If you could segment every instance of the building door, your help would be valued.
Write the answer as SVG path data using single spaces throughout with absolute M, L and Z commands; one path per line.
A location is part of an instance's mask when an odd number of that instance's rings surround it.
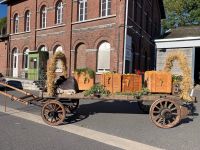
M 13 72 L 13 77 L 18 77 L 18 50 L 16 48 L 13 50 L 12 57 L 12 62 L 13 60 L 12 65 L 13 71 L 12 74 Z

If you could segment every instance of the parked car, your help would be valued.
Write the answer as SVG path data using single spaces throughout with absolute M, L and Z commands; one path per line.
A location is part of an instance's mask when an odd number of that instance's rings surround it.
M 6 83 L 9 85 L 19 89 L 23 89 L 22 83 L 20 81 L 14 80 L 8 80 Z M 7 90 L 11 90 L 13 89 L 7 88 Z

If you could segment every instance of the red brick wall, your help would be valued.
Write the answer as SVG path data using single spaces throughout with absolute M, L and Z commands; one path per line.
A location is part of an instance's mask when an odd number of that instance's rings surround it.
M 5 42 L 0 42 L 0 61 L 1 59 L 0 64 L 0 69 L 1 67 L 0 73 L 1 73 L 5 76 L 6 75 L 7 67 L 7 45 L 6 47 Z
M 84 44 L 86 50 L 85 54 L 81 55 L 83 61 L 85 59 L 86 66 L 91 68 L 96 71 L 97 69 L 97 58 L 98 48 L 102 41 L 106 41 L 110 43 L 111 47 L 111 71 L 117 71 L 122 74 L 123 66 L 124 35 L 125 13 L 125 0 L 112 0 L 111 15 L 107 17 L 101 18 L 99 17 L 100 13 L 99 1 L 93 0 L 88 1 L 88 13 L 87 20 L 83 22 L 78 22 L 78 1 L 71 1 L 63 0 L 64 6 L 64 20 L 62 25 L 55 25 L 55 5 L 58 0 L 25 0 L 27 1 L 15 2 L 11 2 L 10 6 L 8 9 L 8 33 L 11 33 L 10 38 L 10 51 L 14 48 L 18 48 L 20 54 L 19 57 L 19 71 L 22 67 L 22 54 L 25 48 L 28 48 L 32 51 L 37 51 L 41 45 L 45 45 L 50 53 L 50 57 L 53 53 L 54 47 L 58 44 L 62 46 L 66 55 L 68 70 L 74 70 L 75 64 L 75 56 L 78 44 Z M 154 48 L 148 41 L 159 34 L 159 29 L 155 27 L 154 22 L 157 22 L 156 27 L 160 25 L 160 14 L 157 0 L 156 1 L 142 0 L 144 1 L 138 0 L 138 4 L 142 7 L 138 9 L 137 20 L 135 21 L 129 17 L 128 24 L 134 27 L 134 30 L 138 32 L 141 36 L 136 35 L 131 29 L 128 29 L 128 34 L 132 36 L 136 54 L 134 60 L 135 60 L 134 64 L 136 69 L 144 69 L 144 55 L 146 51 L 148 55 L 148 64 L 150 65 L 151 52 Z M 44 4 L 47 8 L 47 29 L 40 29 L 40 9 Z M 24 15 L 26 10 L 30 10 L 31 14 L 31 31 L 27 33 L 24 32 Z M 18 13 L 20 17 L 19 33 L 13 35 L 13 17 L 15 13 Z M 149 23 L 147 31 L 146 26 L 146 20 L 145 13 L 147 13 L 151 19 L 152 23 Z M 135 12 L 130 9 L 129 14 Z M 131 0 L 128 1 L 134 6 Z M 134 17 L 134 14 L 129 15 Z
M 38 50 L 41 45 L 45 45 L 47 48 L 50 54 L 50 56 L 52 56 L 54 48 L 55 48 L 57 44 L 62 46 L 67 58 L 67 67 L 70 68 L 70 51 L 71 47 L 70 43 L 71 27 L 71 20 L 70 22 L 71 16 L 71 3 L 67 2 L 66 4 L 66 0 L 63 0 L 64 8 L 63 13 L 64 11 L 63 22 L 63 23 L 59 25 L 55 25 L 55 3 L 58 1 L 52 0 L 47 0 L 49 1 L 41 0 L 35 1 L 29 0 L 18 3 L 11 3 L 11 5 L 8 10 L 8 18 L 10 13 L 11 15 L 11 26 L 8 26 L 8 31 L 11 31 L 10 40 L 11 38 L 10 47 L 11 53 L 14 48 L 17 48 L 19 53 L 19 70 L 23 69 L 22 68 L 22 54 L 25 48 L 29 48 L 29 50 L 34 51 L 38 51 Z M 46 5 L 47 9 L 47 28 L 45 29 L 40 29 L 40 10 L 43 5 Z M 31 23 L 30 28 L 31 26 L 30 32 L 24 32 L 24 15 L 26 10 L 30 10 L 31 14 Z M 16 12 L 19 14 L 20 18 L 19 29 L 19 33 L 13 34 L 13 18 L 12 18 Z M 11 65 L 10 68 L 12 68 Z
M 114 0 L 112 1 L 111 12 L 111 16 L 100 18 L 100 10 L 99 1 L 88 1 L 88 20 L 83 22 L 77 22 L 78 18 L 78 5 L 76 0 L 73 4 L 73 12 L 72 35 L 72 63 L 71 61 L 72 66 L 71 66 L 73 71 L 74 70 L 75 64 L 75 54 L 77 50 L 77 45 L 81 44 L 79 43 L 84 43 L 86 47 L 86 52 L 85 56 L 87 61 L 86 63 L 88 68 L 89 67 L 93 69 L 93 70 L 97 71 L 97 61 L 98 49 L 100 44 L 105 41 L 111 44 L 111 71 L 115 71 L 122 72 L 123 60 L 122 61 L 123 55 L 123 46 L 124 28 L 119 28 L 120 25 L 124 24 L 125 6 L 125 1 Z M 120 44 L 118 49 L 118 41 L 120 35 Z M 119 59 L 118 56 L 118 52 L 119 54 Z

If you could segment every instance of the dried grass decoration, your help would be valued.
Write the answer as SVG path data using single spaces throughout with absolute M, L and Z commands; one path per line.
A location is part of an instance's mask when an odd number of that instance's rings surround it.
M 61 60 L 62 64 L 62 75 L 66 77 L 67 77 L 67 73 L 66 60 L 65 54 L 61 52 L 56 52 L 50 59 L 48 62 L 47 69 L 47 92 L 49 96 L 53 96 L 55 93 L 55 84 L 54 84 L 56 77 L 56 64 L 58 60 Z
M 189 95 L 190 90 L 192 85 L 191 76 L 191 71 L 189 67 L 187 62 L 187 58 L 185 54 L 183 52 L 177 51 L 176 52 L 172 52 L 168 54 L 164 68 L 164 71 L 170 72 L 173 66 L 174 61 L 177 60 L 179 62 L 179 66 L 182 71 L 183 77 L 183 79 L 181 83 L 181 92 L 180 97 L 184 100 L 192 101 L 190 100 L 192 100 L 190 96 Z

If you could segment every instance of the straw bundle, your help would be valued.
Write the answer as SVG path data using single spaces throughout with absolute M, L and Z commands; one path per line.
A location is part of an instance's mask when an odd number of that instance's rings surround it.
M 55 84 L 54 84 L 56 77 L 56 64 L 58 60 L 61 60 L 62 64 L 62 75 L 66 77 L 67 77 L 67 70 L 66 63 L 66 59 L 65 55 L 61 52 L 56 52 L 50 59 L 48 62 L 47 69 L 47 92 L 49 96 L 51 96 L 55 95 Z
M 172 52 L 168 54 L 164 68 L 164 71 L 170 72 L 173 66 L 173 63 L 176 59 L 179 63 L 180 68 L 182 71 L 183 75 L 183 79 L 181 83 L 181 89 L 182 91 L 180 97 L 185 100 L 191 100 L 190 95 L 189 97 L 189 92 L 191 88 L 192 83 L 191 78 L 191 71 L 189 67 L 187 62 L 187 58 L 185 54 L 183 52 L 177 51 L 176 52 Z

